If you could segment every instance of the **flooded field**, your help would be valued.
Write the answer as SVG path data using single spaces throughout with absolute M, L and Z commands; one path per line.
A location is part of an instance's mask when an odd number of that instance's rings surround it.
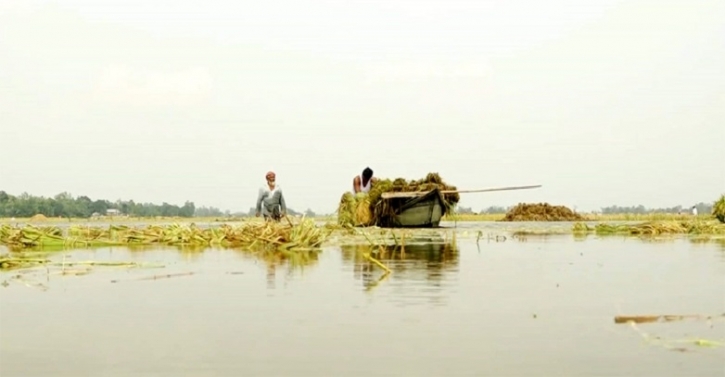
M 460 224 L 455 242 L 447 233 L 423 232 L 420 240 L 410 239 L 404 250 L 392 248 L 378 258 L 392 273 L 388 273 L 362 256 L 372 248 L 363 241 L 351 246 L 338 236 L 313 260 L 301 265 L 273 265 L 244 251 L 224 249 L 186 251 L 176 248 L 131 249 L 119 247 L 54 252 L 51 258 L 62 265 L 0 272 L 0 376 L 151 376 L 162 375 L 187 376 L 474 376 L 721 376 L 725 370 L 725 243 L 676 237 L 654 240 L 619 237 L 514 234 L 503 224 Z M 708 317 L 661 323 L 615 324 L 614 317 L 622 315 L 699 315 Z M 141 267 L 90 265 L 100 261 L 148 263 Z M 542 230 L 552 224 L 531 225 L 527 228 Z M 556 225 L 570 230 L 571 224 Z

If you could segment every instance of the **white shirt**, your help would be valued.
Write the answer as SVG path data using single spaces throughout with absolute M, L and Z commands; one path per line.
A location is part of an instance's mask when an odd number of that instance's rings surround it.
M 363 185 L 363 178 L 364 177 L 360 176 L 360 188 L 362 193 L 368 193 L 371 189 L 372 178 L 368 181 L 366 185 Z
M 264 214 L 271 214 L 275 208 L 279 208 L 282 212 L 286 212 L 286 205 L 281 187 L 277 184 L 272 190 L 266 185 L 260 188 L 255 210 Z

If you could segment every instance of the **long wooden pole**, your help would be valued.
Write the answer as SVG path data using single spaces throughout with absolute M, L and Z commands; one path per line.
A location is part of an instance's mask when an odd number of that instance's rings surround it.
M 443 190 L 440 192 L 444 194 L 457 193 L 476 193 L 485 192 L 502 191 L 515 190 L 530 189 L 542 187 L 542 185 L 531 185 L 527 186 L 518 186 L 495 188 L 482 189 L 470 190 Z M 396 198 L 402 198 L 411 197 L 422 196 L 426 194 L 431 191 L 416 191 L 414 192 L 391 192 L 383 193 L 382 196 L 383 199 Z

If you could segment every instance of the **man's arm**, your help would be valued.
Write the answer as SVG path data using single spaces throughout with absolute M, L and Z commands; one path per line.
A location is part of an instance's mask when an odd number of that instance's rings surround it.
M 286 204 L 283 193 L 280 188 L 279 194 L 280 196 L 279 202 L 280 201 L 281 210 L 281 214 L 284 215 L 286 214 L 286 209 L 287 211 Z
M 260 189 L 256 203 L 256 214 L 259 215 L 261 211 L 262 199 L 263 201 L 264 195 L 264 191 Z
M 353 179 L 353 183 L 354 193 L 360 193 L 361 191 L 361 183 L 360 178 L 361 177 L 357 176 Z

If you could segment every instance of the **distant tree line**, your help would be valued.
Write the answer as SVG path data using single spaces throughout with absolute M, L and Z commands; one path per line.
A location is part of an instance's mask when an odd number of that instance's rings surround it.
M 633 214 L 666 213 L 674 214 L 681 213 L 690 213 L 693 206 L 685 207 L 679 205 L 677 206 L 660 208 L 647 208 L 641 205 L 637 206 L 618 206 L 614 205 L 600 209 L 602 214 L 622 214 L 626 213 Z M 699 214 L 712 213 L 713 204 L 701 202 L 694 205 Z
M 505 214 L 509 208 L 505 207 L 496 206 L 492 206 L 480 211 L 478 214 Z M 455 213 L 460 214 L 477 214 L 471 207 L 467 207 L 457 206 L 455 209 Z
M 16 196 L 10 195 L 4 191 L 0 191 L 0 217 L 31 217 L 37 214 L 41 214 L 48 217 L 87 218 L 95 214 L 103 216 L 107 214 L 109 210 L 117 210 L 119 214 L 137 217 L 228 217 L 232 216 L 241 217 L 255 215 L 255 209 L 251 208 L 247 213 L 239 212 L 235 213 L 224 211 L 214 207 L 196 207 L 193 202 L 187 201 L 181 206 L 170 204 L 165 202 L 161 204 L 145 203 L 137 203 L 132 200 L 127 201 L 119 200 L 112 202 L 108 200 L 93 200 L 86 196 L 73 197 L 70 193 L 64 192 L 51 197 L 34 196 L 26 193 Z M 309 209 L 303 213 L 308 217 L 317 216 L 314 212 Z M 288 215 L 300 215 L 304 214 L 288 208 Z
M 192 217 L 196 211 L 194 203 L 187 201 L 183 206 L 173 205 L 165 202 L 161 204 L 143 203 L 136 203 L 132 200 L 126 201 L 118 200 L 114 202 L 106 200 L 93 200 L 86 196 L 73 197 L 71 194 L 64 192 L 52 197 L 33 196 L 26 193 L 17 196 L 9 195 L 4 191 L 0 191 L 0 217 L 29 217 L 40 214 L 50 217 L 79 217 L 83 218 L 90 217 L 94 214 L 106 215 L 108 210 L 116 210 L 121 214 L 140 217 L 167 216 Z

